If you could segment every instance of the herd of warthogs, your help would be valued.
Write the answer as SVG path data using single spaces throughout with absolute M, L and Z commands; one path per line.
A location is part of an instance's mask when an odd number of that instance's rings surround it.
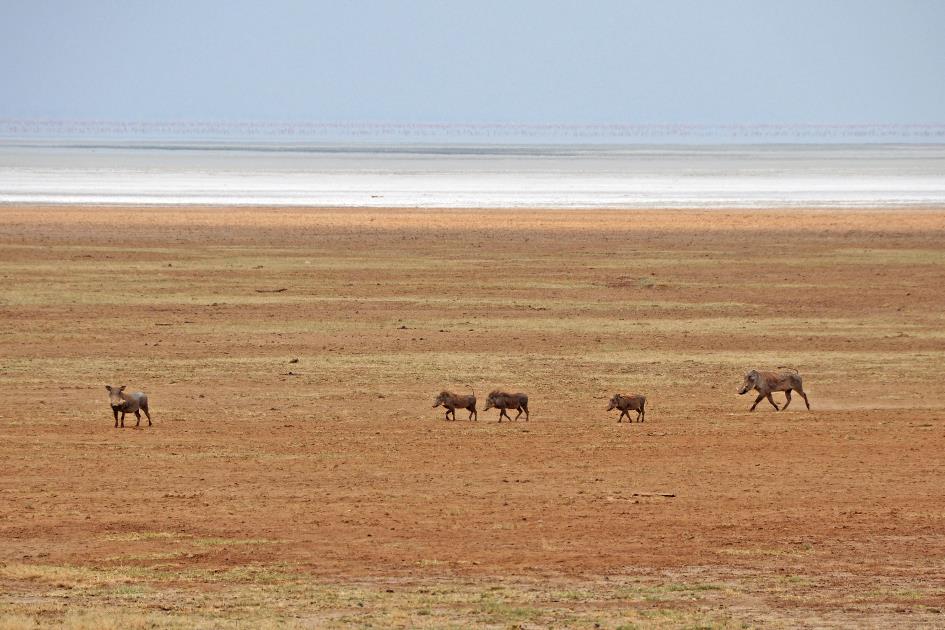
M 507 412 L 509 408 L 517 411 L 516 420 L 524 413 L 526 422 L 529 420 L 528 397 L 525 393 L 516 393 L 512 394 L 498 390 L 493 390 L 488 396 L 484 407 L 484 411 L 494 408 L 500 410 L 499 423 L 503 417 L 511 421 L 512 419 Z M 450 419 L 455 420 L 455 412 L 456 408 L 469 410 L 469 420 L 479 420 L 476 408 L 477 400 L 474 394 L 465 395 L 461 394 L 455 394 L 449 391 L 442 391 L 434 401 L 433 408 L 443 406 L 446 410 L 445 418 L 448 422 Z
M 752 390 L 757 390 L 758 396 L 748 411 L 754 411 L 759 402 L 766 398 L 776 410 L 787 409 L 791 401 L 792 391 L 798 393 L 803 399 L 809 411 L 810 405 L 807 395 L 803 390 L 802 379 L 796 369 L 782 367 L 775 371 L 750 370 L 745 376 L 738 395 L 743 395 Z M 148 404 L 148 397 L 142 392 L 125 393 L 126 385 L 117 387 L 106 385 L 116 427 L 123 426 L 125 413 L 134 413 L 137 419 L 136 426 L 140 425 L 140 411 L 144 412 L 148 420 L 148 426 L 152 424 Z M 529 421 L 528 396 L 523 393 L 509 393 L 498 389 L 489 393 L 483 411 L 494 408 L 499 410 L 499 423 L 503 418 L 514 420 L 507 413 L 509 409 L 517 411 L 516 420 L 524 414 L 525 421 Z M 446 409 L 445 416 L 446 421 L 456 420 L 455 412 L 458 408 L 469 411 L 468 420 L 478 420 L 476 394 L 458 394 L 443 390 L 435 399 L 433 408 L 442 406 Z M 618 423 L 626 416 L 628 422 L 633 422 L 628 412 L 636 411 L 636 421 L 645 422 L 646 396 L 639 394 L 628 394 L 616 393 L 610 400 L 606 411 L 619 410 Z M 773 392 L 784 392 L 786 400 L 782 409 L 772 398 Z

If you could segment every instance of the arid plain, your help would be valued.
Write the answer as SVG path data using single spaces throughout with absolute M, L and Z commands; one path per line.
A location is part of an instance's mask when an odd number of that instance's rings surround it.
M 59 623 L 88 628 L 272 626 L 543 627 L 944 626 L 945 601 L 945 213 L 928 209 L 888 211 L 458 211 L 4 206 L 0 219 L 0 629 Z M 442 388 L 484 396 L 494 386 L 524 391 L 530 395 L 531 422 L 498 423 L 495 410 L 448 423 L 430 404 Z M 747 368 L 794 365 L 804 377 L 813 411 L 796 398 L 786 413 L 735 395 Z M 113 429 L 106 383 L 147 391 L 155 426 Z M 606 401 L 616 391 L 647 394 L 647 422 L 618 424 Z

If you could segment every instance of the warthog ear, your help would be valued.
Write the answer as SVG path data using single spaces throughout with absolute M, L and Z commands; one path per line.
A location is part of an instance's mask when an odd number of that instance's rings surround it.
M 121 392 L 125 390 L 126 386 L 127 385 L 121 385 L 118 389 L 119 392 Z
M 110 392 L 112 389 L 113 388 L 109 385 L 105 385 L 105 389 Z

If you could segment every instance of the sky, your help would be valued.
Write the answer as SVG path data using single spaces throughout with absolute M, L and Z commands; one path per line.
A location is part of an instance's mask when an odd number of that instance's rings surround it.
M 59 119 L 473 123 L 700 123 L 704 124 L 755 123 L 945 123 L 945 2 L 911 0 L 657 1 L 609 0 L 329 1 L 84 1 L 0 0 L 0 119 Z

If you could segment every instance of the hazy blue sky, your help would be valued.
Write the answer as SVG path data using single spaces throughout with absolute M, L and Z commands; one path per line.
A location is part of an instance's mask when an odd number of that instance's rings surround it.
M 671 122 L 908 123 L 945 122 L 945 2 L 908 0 L 868 1 L 614 1 L 552 2 L 542 0 L 249 2 L 153 1 L 141 2 L 0 0 L 0 118 L 59 118 L 348 121 L 650 123 Z

